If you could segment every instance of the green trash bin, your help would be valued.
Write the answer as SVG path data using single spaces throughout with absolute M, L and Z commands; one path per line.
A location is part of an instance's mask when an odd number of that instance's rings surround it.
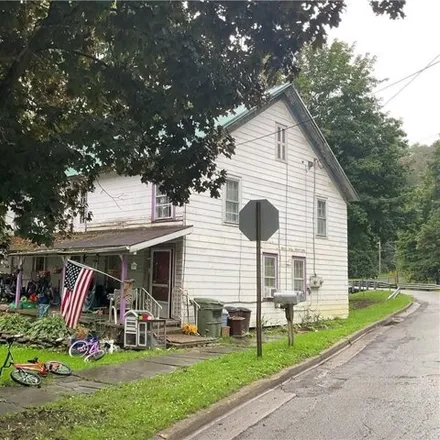
M 219 338 L 221 334 L 223 303 L 217 300 L 209 298 L 194 298 L 194 300 L 200 307 L 198 310 L 198 320 L 197 324 L 199 335 L 206 337 Z

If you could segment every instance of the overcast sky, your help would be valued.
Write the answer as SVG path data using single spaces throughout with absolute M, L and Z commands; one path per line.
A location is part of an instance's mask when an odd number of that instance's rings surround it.
M 440 61 L 440 0 L 408 0 L 405 7 L 406 19 L 393 21 L 385 16 L 375 16 L 366 0 L 347 0 L 348 6 L 339 28 L 331 31 L 330 36 L 350 43 L 357 42 L 357 52 L 363 53 L 367 52 L 377 57 L 376 72 L 378 78 L 383 79 L 390 78 L 382 87 L 423 68 L 438 55 Z M 384 108 L 393 116 L 402 119 L 410 142 L 430 143 L 439 138 L 440 128 L 440 63 L 423 72 L 423 73 Z M 403 82 L 378 94 L 384 103 L 406 83 Z

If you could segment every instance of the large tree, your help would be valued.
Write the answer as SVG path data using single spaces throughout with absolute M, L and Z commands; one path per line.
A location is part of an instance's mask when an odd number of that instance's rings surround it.
M 373 93 L 379 81 L 374 77 L 374 67 L 375 59 L 368 55 L 356 55 L 355 47 L 337 41 L 316 51 L 309 47 L 302 52 L 298 62 L 301 72 L 295 82 L 303 99 L 320 127 L 338 159 L 360 196 L 360 202 L 349 206 L 348 232 L 349 246 L 349 272 L 351 277 L 369 277 L 377 275 L 378 265 L 378 240 L 384 244 L 395 239 L 397 230 L 403 222 L 402 204 L 406 182 L 406 169 L 402 159 L 407 152 L 407 145 L 401 122 L 392 118 L 382 110 L 380 101 Z
M 429 281 L 433 280 L 440 284 L 440 140 L 433 143 L 430 147 L 429 159 L 423 174 L 422 181 L 415 186 L 407 204 L 407 225 L 401 233 L 398 242 L 398 259 L 400 267 L 410 279 L 418 281 Z
M 345 1 L 295 2 L 266 2 L 256 1 L 226 2 L 68 1 L 30 1 L 0 2 L 0 206 L 12 210 L 18 233 L 37 242 L 49 242 L 55 228 L 66 228 L 69 213 L 78 208 L 78 193 L 81 187 L 91 189 L 95 178 L 104 167 L 123 175 L 140 175 L 144 181 L 158 183 L 176 204 L 187 202 L 191 191 L 208 191 L 216 197 L 226 174 L 214 164 L 218 155 L 232 156 L 235 142 L 215 122 L 217 118 L 240 104 L 257 105 L 264 101 L 264 92 L 282 70 L 289 80 L 297 72 L 296 55 L 305 43 L 321 44 L 325 40 L 327 28 L 338 26 L 345 7 Z M 385 1 L 369 1 L 377 14 L 387 13 L 391 18 L 403 17 L 403 2 Z M 82 177 L 72 180 L 67 178 L 66 170 L 74 168 Z

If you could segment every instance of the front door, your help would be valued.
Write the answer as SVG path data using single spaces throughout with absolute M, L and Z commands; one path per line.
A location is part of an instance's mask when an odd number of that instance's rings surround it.
M 154 299 L 162 306 L 161 315 L 162 318 L 169 318 L 170 314 L 170 309 L 172 278 L 172 250 L 168 249 L 160 250 L 152 250 L 152 258 L 151 260 L 152 264 L 151 273 L 150 292 Z

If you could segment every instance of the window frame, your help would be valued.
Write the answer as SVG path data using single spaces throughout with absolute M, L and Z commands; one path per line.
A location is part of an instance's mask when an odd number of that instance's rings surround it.
M 279 283 L 278 260 L 278 254 L 274 253 L 268 253 L 266 252 L 262 254 L 262 280 L 263 296 L 266 298 L 272 298 L 273 296 L 272 294 L 268 294 L 267 289 L 273 289 L 278 290 Z M 274 278 L 266 276 L 266 259 L 273 259 L 275 262 L 275 274 Z M 274 287 L 266 287 L 266 278 L 274 279 Z
M 317 237 L 326 238 L 328 235 L 328 203 L 327 199 L 321 197 L 317 197 L 316 200 L 316 235 Z M 320 217 L 319 212 L 319 205 L 320 203 L 324 203 L 325 213 L 324 217 Z M 320 221 L 324 220 L 325 229 L 324 233 L 319 233 L 319 227 Z
M 33 271 L 35 272 L 39 272 L 46 271 L 47 269 L 47 257 L 45 256 L 34 256 L 33 263 Z M 43 268 L 39 269 L 37 269 L 37 260 L 43 261 Z
M 162 222 L 171 221 L 175 219 L 175 205 L 173 205 L 171 201 L 165 204 L 160 204 L 158 205 L 157 201 L 157 197 L 165 197 L 170 198 L 165 194 L 161 193 L 160 192 L 158 196 L 158 190 L 160 191 L 157 185 L 153 185 L 152 196 L 152 210 L 151 217 L 153 222 Z M 157 210 L 158 206 L 165 206 L 170 204 L 170 216 L 166 217 L 157 217 Z
M 81 191 L 80 196 L 80 208 L 79 223 L 81 224 L 85 224 L 87 219 L 88 211 L 87 213 L 88 203 L 88 195 L 87 191 Z
M 288 159 L 288 145 L 287 126 L 283 124 L 275 122 L 275 128 L 276 126 L 275 135 L 275 159 L 281 162 L 286 163 Z M 279 140 L 278 137 L 281 131 L 284 135 L 284 139 Z M 278 147 L 280 147 L 280 156 L 278 153 Z M 282 154 L 284 151 L 284 155 Z
M 307 292 L 306 268 L 306 257 L 294 256 L 292 258 L 292 288 L 294 292 L 295 292 L 299 291 L 295 289 L 295 281 L 300 280 L 302 280 L 303 288 L 303 292 Z M 295 262 L 301 262 L 303 267 L 302 270 L 303 274 L 303 278 L 296 278 L 295 275 Z
M 241 179 L 237 177 L 232 176 L 228 176 L 225 181 L 223 189 L 223 222 L 228 225 L 238 226 L 239 222 L 239 214 L 241 206 Z M 237 183 L 238 187 L 238 201 L 228 199 L 227 189 L 227 185 L 228 181 Z M 236 203 L 238 208 L 237 211 L 237 217 L 236 221 L 231 220 L 227 218 L 227 202 L 232 203 Z

